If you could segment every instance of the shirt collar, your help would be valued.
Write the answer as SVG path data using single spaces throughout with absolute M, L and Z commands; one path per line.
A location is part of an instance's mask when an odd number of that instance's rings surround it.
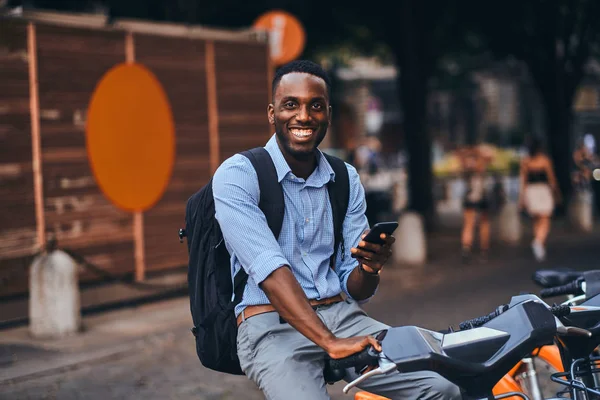
M 273 134 L 272 136 L 265 146 L 265 148 L 270 155 L 275 166 L 278 178 L 278 182 L 281 182 L 287 175 L 292 173 L 292 172 L 277 143 L 276 134 Z M 335 174 L 331 166 L 321 151 L 317 149 L 318 164 L 315 170 L 307 180 L 307 184 L 311 182 L 315 185 L 322 185 L 327 183 L 330 181 L 335 181 Z

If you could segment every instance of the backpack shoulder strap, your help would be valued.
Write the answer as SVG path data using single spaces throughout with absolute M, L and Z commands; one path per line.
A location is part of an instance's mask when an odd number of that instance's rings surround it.
M 279 183 L 275 166 L 267 150 L 263 147 L 257 147 L 252 149 L 241 152 L 241 154 L 250 160 L 257 173 L 260 193 L 259 207 L 265 215 L 269 227 L 276 238 L 279 236 L 282 227 L 285 208 L 283 190 Z M 238 303 L 241 299 L 247 282 L 248 274 L 242 269 L 234 276 L 234 302 Z
M 282 187 L 279 183 L 275 166 L 267 150 L 263 147 L 257 147 L 240 153 L 249 159 L 257 173 L 260 192 L 259 208 L 262 210 L 266 217 L 269 227 L 276 238 L 278 237 L 283 223 L 284 209 L 284 199 Z
M 330 181 L 328 185 L 328 191 L 332 210 L 334 226 L 334 250 L 331 259 L 331 266 L 334 270 L 338 250 L 341 244 L 342 258 L 345 251 L 343 233 L 343 223 L 348 209 L 349 199 L 349 190 L 350 192 L 348 171 L 344 161 L 336 157 L 323 153 L 335 173 L 335 181 Z

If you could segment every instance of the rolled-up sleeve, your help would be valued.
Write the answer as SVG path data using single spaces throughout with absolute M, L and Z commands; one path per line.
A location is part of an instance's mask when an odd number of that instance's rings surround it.
M 360 178 L 355 168 L 347 164 L 347 170 L 348 168 L 350 188 L 348 210 L 343 224 L 344 252 L 339 249 L 336 262 L 336 272 L 340 280 L 343 291 L 351 298 L 352 297 L 348 290 L 347 283 L 351 272 L 357 267 L 358 263 L 351 255 L 350 249 L 357 246 L 364 231 L 369 228 L 368 221 L 365 214 L 366 208 L 366 203 L 364 189 L 360 181 Z
M 260 284 L 276 269 L 289 263 L 283 254 L 279 245 L 268 225 L 264 214 L 258 206 L 260 195 L 257 175 L 250 161 L 242 155 L 237 154 L 222 163 L 215 173 L 213 179 L 213 193 L 215 204 L 215 216 L 219 224 L 228 249 L 237 257 L 242 266 L 249 276 L 256 284 Z

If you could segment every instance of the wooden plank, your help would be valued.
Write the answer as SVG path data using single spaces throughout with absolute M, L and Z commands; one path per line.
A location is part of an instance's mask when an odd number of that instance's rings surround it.
M 96 14 L 74 13 L 43 10 L 25 9 L 22 14 L 24 20 L 43 23 L 46 25 L 50 25 L 93 30 L 101 32 L 128 31 L 137 34 L 149 34 L 164 37 L 171 37 L 178 40 L 195 39 L 206 39 L 223 41 L 246 42 L 254 43 L 258 42 L 262 43 L 266 42 L 265 36 L 251 28 L 242 30 L 220 29 L 198 25 L 179 24 L 138 20 L 122 18 L 114 20 L 109 23 L 107 15 Z
M 210 155 L 210 160 L 211 172 L 214 173 L 218 167 L 220 162 L 219 129 L 219 118 L 217 92 L 217 85 L 215 67 L 215 56 L 214 41 L 206 41 L 206 66 L 207 92 L 208 115 L 209 131 Z
M 145 278 L 145 263 L 144 240 L 144 217 L 143 212 L 139 211 L 133 212 L 133 233 L 135 249 L 134 251 L 135 265 L 135 281 L 143 281 Z
M 32 158 L 34 185 L 35 213 L 36 217 L 36 237 L 38 249 L 42 249 L 45 245 L 46 240 L 45 235 L 44 205 L 41 148 L 39 109 L 38 67 L 37 58 L 37 50 L 36 29 L 34 23 L 29 23 L 27 27 L 29 64 L 30 103 L 32 150 Z
M 138 210 L 133 212 L 133 231 L 134 243 L 135 273 L 135 281 L 143 281 L 145 278 L 145 258 L 144 235 L 144 216 L 142 211 Z M 135 49 L 134 38 L 132 32 L 128 31 L 125 36 L 125 48 L 126 62 L 130 64 L 135 62 Z
M 270 77 L 267 46 L 259 44 L 242 44 L 218 42 L 215 46 L 215 60 L 216 80 L 218 84 L 217 92 L 219 119 L 220 159 L 223 160 L 242 150 L 258 146 L 263 146 L 272 134 L 268 123 L 266 110 L 270 100 L 270 90 L 265 90 L 265 81 L 269 81 Z M 239 63 L 240 58 L 244 60 L 244 69 L 240 68 Z
M 186 200 L 209 180 L 211 173 L 209 154 L 210 146 L 207 99 L 206 56 L 206 46 L 203 40 L 183 40 L 147 35 L 135 34 L 136 61 L 144 65 L 152 71 L 163 86 L 171 105 L 176 131 L 176 155 L 171 179 L 162 197 L 154 207 L 144 213 L 144 224 L 146 267 L 148 272 L 176 268 L 187 263 L 187 248 L 177 240 L 176 233 L 184 222 Z
M 46 233 L 57 239 L 59 247 L 69 249 L 89 261 L 99 259 L 106 261 L 101 267 L 116 275 L 133 274 L 135 266 L 134 251 L 134 231 L 132 215 L 113 206 L 102 193 L 95 180 L 88 161 L 85 137 L 85 127 L 87 108 L 97 84 L 107 71 L 126 60 L 124 31 L 116 32 L 37 24 L 39 72 L 40 109 L 44 111 L 40 121 L 42 158 L 44 165 L 44 189 Z M 91 281 L 101 279 L 98 275 L 82 270 L 79 279 Z
M 270 51 L 266 51 L 267 65 L 267 86 L 268 100 L 270 105 L 273 101 L 272 96 L 272 82 L 274 78 L 275 68 L 273 61 L 272 62 Z
M 24 21 L 9 20 L 0 22 L 0 209 L 0 296 L 16 290 L 27 291 L 27 271 L 33 254 L 38 251 L 38 231 L 36 225 L 36 215 L 32 153 L 32 138 L 31 119 L 29 47 L 28 24 Z
M 135 49 L 134 38 L 132 32 L 128 31 L 125 35 L 125 50 L 126 62 L 129 63 L 134 63 L 135 61 Z

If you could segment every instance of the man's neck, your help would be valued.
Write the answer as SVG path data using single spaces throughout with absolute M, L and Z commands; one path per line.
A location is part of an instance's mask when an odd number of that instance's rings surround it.
M 313 173 L 317 165 L 317 158 L 316 153 L 314 153 L 305 157 L 299 158 L 284 153 L 284 157 L 294 175 L 301 178 L 307 180 L 309 176 Z

